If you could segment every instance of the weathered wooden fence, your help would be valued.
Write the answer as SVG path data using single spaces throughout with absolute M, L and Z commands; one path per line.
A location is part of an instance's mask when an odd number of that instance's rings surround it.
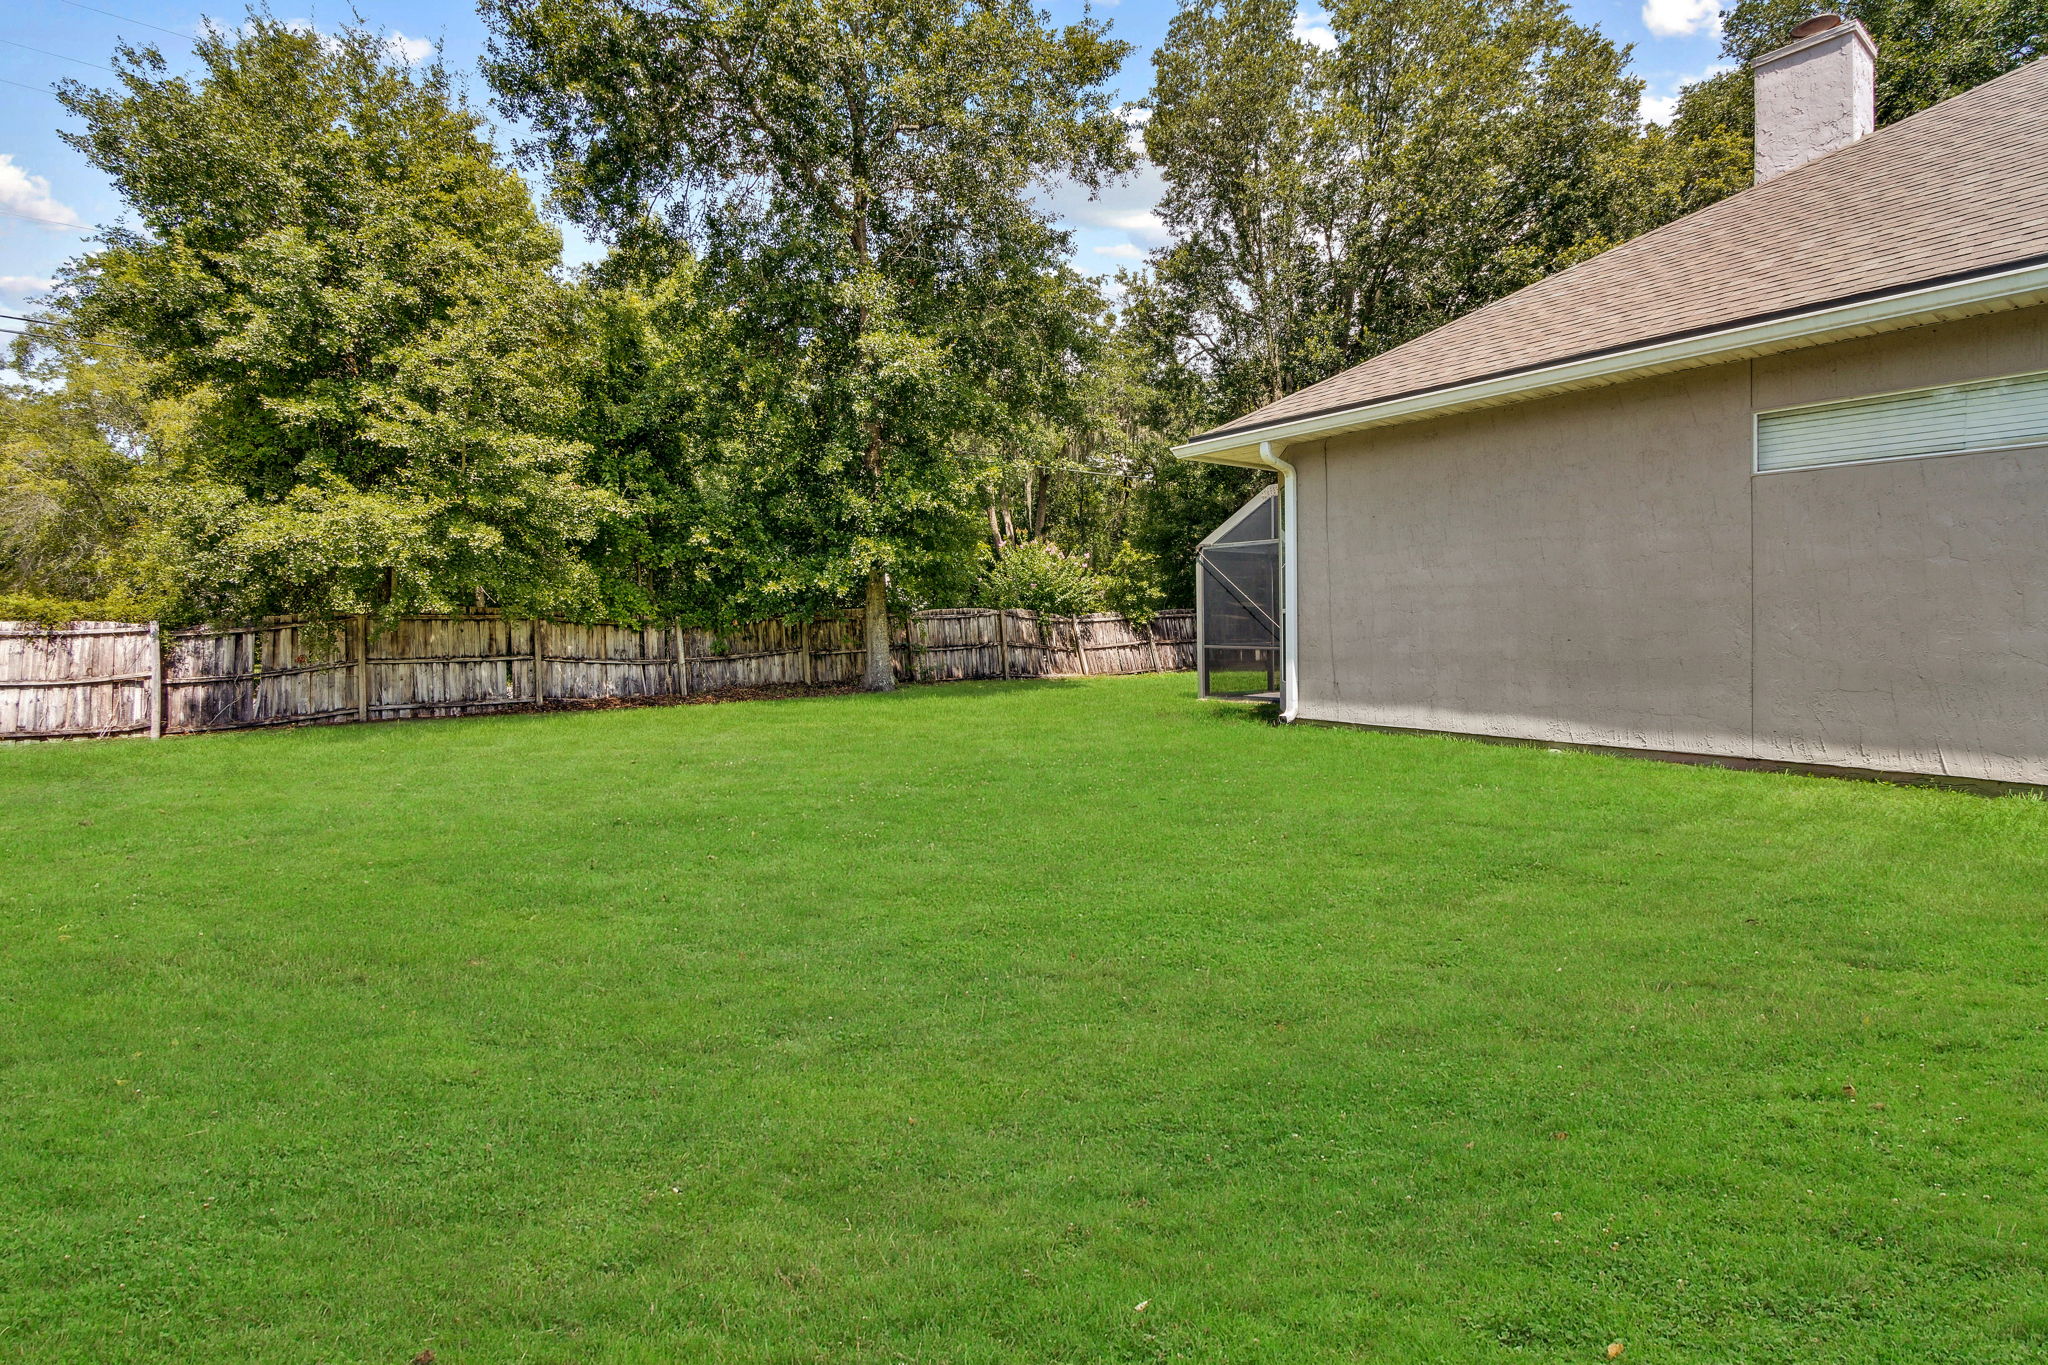
M 161 632 L 154 623 L 76 622 L 61 630 L 0 621 L 0 740 L 181 733 L 263 726 L 458 715 L 563 700 L 675 696 L 772 685 L 840 686 L 859 680 L 863 666 L 862 616 L 856 612 L 807 622 L 772 620 L 721 633 L 668 626 L 636 628 L 506 619 L 489 613 L 406 617 L 385 629 L 361 618 L 333 626 L 278 619 L 254 626 Z M 1194 666 L 1193 613 L 1169 610 L 1147 624 L 1108 614 L 1058 618 L 1020 610 L 957 609 L 922 612 L 891 622 L 895 672 L 900 680 L 924 682 L 1187 670 Z
M 155 735 L 162 732 L 163 662 L 156 625 L 80 620 L 61 632 L 42 632 L 14 623 L 0 623 L 0 738 L 105 736 L 144 733 Z

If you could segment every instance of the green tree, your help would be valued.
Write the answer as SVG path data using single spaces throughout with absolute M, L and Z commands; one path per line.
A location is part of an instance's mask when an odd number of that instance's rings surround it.
M 761 557 L 746 570 L 752 599 L 804 609 L 858 594 L 868 608 L 866 686 L 889 687 L 886 575 L 910 581 L 970 547 L 993 446 L 1063 403 L 1089 335 L 1065 247 L 1033 193 L 1058 175 L 1093 185 L 1129 164 L 1122 129 L 1102 88 L 1126 50 L 1092 20 L 1056 30 L 1018 0 L 484 0 L 494 36 L 486 68 L 506 110 L 539 130 L 528 152 L 547 166 L 559 202 L 589 230 L 614 239 L 655 228 L 692 247 L 705 304 L 725 317 L 713 388 L 721 429 L 699 452 L 701 484 L 728 489 L 729 545 Z
M 127 351 L 79 342 L 60 328 L 36 327 L 13 345 L 13 367 L 28 382 L 0 385 L 0 591 L 15 596 L 78 602 L 115 598 L 119 605 L 96 608 L 95 612 L 147 613 L 150 605 L 122 599 L 121 555 L 143 514 L 151 432 L 175 427 L 181 407 L 176 399 L 148 399 L 149 367 Z
M 1630 233 L 1641 210 L 1627 171 L 1637 151 L 1639 82 L 1625 74 L 1627 51 L 1571 20 L 1557 0 L 1336 0 L 1326 6 L 1337 45 L 1328 51 L 1294 36 L 1295 6 L 1287 0 L 1187 0 L 1157 54 L 1145 143 L 1167 186 L 1159 211 L 1176 238 L 1132 293 L 1136 324 L 1199 383 L 1204 420 L 1234 416 L 1313 382 L 1515 289 Z
M 1753 184 L 1751 137 L 1705 117 L 1701 106 L 1687 103 L 1682 94 L 1679 109 L 1669 126 L 1646 124 L 1641 136 L 1608 163 L 1616 227 L 1614 239 L 1590 239 L 1576 256 L 1581 259 L 1734 193 Z
M 415 71 L 392 57 L 380 37 L 357 26 L 323 37 L 254 13 L 237 34 L 215 29 L 196 42 L 197 76 L 171 75 L 154 48 L 120 48 L 115 91 L 67 83 L 60 97 L 86 128 L 66 139 L 113 180 L 135 217 L 65 272 L 66 326 L 150 363 L 150 393 L 185 397 L 190 420 L 153 450 L 161 472 L 134 565 L 137 577 L 193 614 L 397 612 L 490 603 L 525 612 L 590 609 L 590 574 L 577 551 L 615 510 L 615 500 L 578 482 L 579 446 L 563 434 L 572 415 L 569 299 L 553 278 L 560 239 L 538 219 L 522 181 L 499 165 L 438 61 Z
M 1079 356 L 1084 362 L 1061 408 L 1006 436 L 989 454 L 993 476 L 986 491 L 988 534 L 998 552 L 1012 543 L 1047 538 L 1104 563 L 1125 536 L 1135 497 L 1155 457 L 1167 450 L 1166 438 L 1151 423 L 1156 401 L 1133 364 L 1134 354 L 1115 315 L 1099 304 L 1093 310 L 1089 344 Z
M 986 514 L 989 544 L 997 554 L 1016 544 L 1047 539 L 1113 572 L 1118 584 L 1109 600 L 1111 609 L 1147 615 L 1158 606 L 1192 606 L 1194 546 L 1266 477 L 1249 471 L 1181 461 L 1171 455 L 1171 440 L 1193 428 L 1189 405 L 1195 390 L 1185 369 L 1161 359 L 1125 317 L 1106 308 L 1098 320 L 1095 343 L 1073 389 L 1071 409 L 1014 435 L 991 452 Z M 1138 282 L 1127 274 L 1118 283 L 1126 293 Z
M 1208 381 L 1204 417 L 1216 417 L 1257 406 L 1323 376 L 1339 365 L 1346 320 L 1336 315 L 1334 271 L 1343 255 L 1334 144 L 1324 107 L 1327 61 L 1316 48 L 1292 36 L 1293 0 L 1193 0 L 1180 8 L 1154 58 L 1155 74 L 1144 137 L 1147 154 L 1162 172 L 1166 190 L 1157 210 L 1178 241 L 1153 257 L 1151 279 L 1132 279 L 1132 307 L 1137 320 Z
M 745 571 L 762 560 L 763 547 L 748 539 L 759 519 L 740 513 L 757 492 L 730 477 L 739 466 L 724 457 L 747 418 L 742 406 L 718 400 L 733 387 L 725 335 L 731 314 L 706 306 L 692 254 L 657 233 L 616 250 L 583 281 L 578 325 L 587 342 L 578 376 L 577 436 L 592 449 L 586 466 L 590 482 L 619 498 L 630 511 L 606 525 L 586 550 L 609 614 L 619 618 L 680 617 L 700 626 L 727 626 L 745 617 L 770 614 L 781 602 L 755 600 Z

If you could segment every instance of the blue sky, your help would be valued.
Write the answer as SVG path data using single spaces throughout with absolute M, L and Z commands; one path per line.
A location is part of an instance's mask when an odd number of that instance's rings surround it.
M 102 80 L 112 47 L 121 39 L 158 43 L 175 68 L 188 49 L 175 34 L 194 34 L 207 14 L 236 23 L 242 10 L 166 0 L 9 0 L 9 22 L 0 32 L 0 312 L 14 312 L 45 287 L 57 264 L 82 249 L 92 225 L 117 219 L 123 206 L 104 179 L 56 137 L 68 117 L 46 90 L 61 77 Z M 1621 42 L 1634 44 L 1635 71 L 1647 82 L 1645 112 L 1658 117 L 1679 85 L 1715 67 L 1714 0 L 1576 0 L 1574 12 Z M 1075 234 L 1076 266 L 1099 274 L 1133 262 L 1162 240 L 1150 213 L 1154 184 L 1142 170 L 1132 181 L 1092 201 L 1080 193 L 1054 195 L 1053 204 Z M 423 57 L 433 42 L 444 42 L 451 67 L 470 74 L 473 94 L 481 104 L 487 93 L 474 73 L 484 37 L 475 9 L 461 0 L 356 0 L 363 19 L 388 33 L 396 51 Z M 1119 93 L 1128 100 L 1142 96 L 1150 81 L 1149 51 L 1162 37 L 1174 5 L 1165 0 L 1095 0 L 1097 12 L 1138 49 L 1122 71 Z M 317 6 L 275 0 L 275 13 L 331 27 L 348 16 L 346 3 Z M 571 261 L 592 259 L 596 249 L 569 233 L 566 252 Z M 1049 6 L 1057 21 L 1079 16 L 1081 0 L 1058 0 Z M 1320 14 L 1305 8 L 1298 23 L 1303 34 L 1317 38 Z

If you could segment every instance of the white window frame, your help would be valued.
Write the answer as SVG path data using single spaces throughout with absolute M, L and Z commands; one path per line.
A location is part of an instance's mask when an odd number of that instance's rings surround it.
M 1878 400 L 2029 379 L 2048 381 L 2048 370 L 2036 370 L 1933 385 L 1920 385 L 1839 399 L 1755 411 L 1752 415 L 1752 474 L 1759 477 L 1914 460 L 1949 458 L 1959 456 L 2048 449 L 2048 437 L 2002 445 L 1905 453 L 1842 461 L 1831 461 L 1766 469 L 1762 467 L 1761 421 L 1768 416 L 1833 408 L 1846 408 Z

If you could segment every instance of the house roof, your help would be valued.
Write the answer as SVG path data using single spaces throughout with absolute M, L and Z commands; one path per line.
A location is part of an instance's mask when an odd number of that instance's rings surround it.
M 1867 299 L 1873 299 L 2048 260 L 2048 59 L 2026 65 L 1759 185 L 1674 221 L 1196 438 L 1205 442 L 1372 405 Z

